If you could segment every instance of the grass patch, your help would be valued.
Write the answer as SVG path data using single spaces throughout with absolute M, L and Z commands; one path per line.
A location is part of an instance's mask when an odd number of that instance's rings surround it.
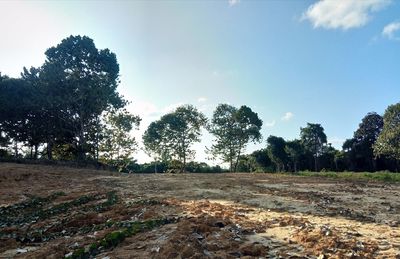
M 384 171 L 376 172 L 311 172 L 305 171 L 303 172 L 299 172 L 297 175 L 305 177 L 322 177 L 338 179 L 349 179 L 374 180 L 388 182 L 400 182 L 400 173 L 396 173 Z
M 91 258 L 103 251 L 107 249 L 110 249 L 115 247 L 122 242 L 127 238 L 141 232 L 150 230 L 157 227 L 167 224 L 176 222 L 179 219 L 155 219 L 153 220 L 143 221 L 127 222 L 123 222 L 126 227 L 120 230 L 111 232 L 107 234 L 101 239 L 91 244 L 78 248 L 72 252 L 72 255 L 65 257 L 71 259 L 82 259 Z

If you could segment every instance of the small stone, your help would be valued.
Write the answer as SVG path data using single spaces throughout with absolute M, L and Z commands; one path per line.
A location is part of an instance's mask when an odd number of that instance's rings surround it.
M 153 247 L 152 249 L 151 247 L 151 252 L 157 252 L 157 253 L 160 251 L 160 247 Z
M 23 249 L 19 248 L 15 251 L 19 254 L 28 252 L 28 250 L 27 249 Z

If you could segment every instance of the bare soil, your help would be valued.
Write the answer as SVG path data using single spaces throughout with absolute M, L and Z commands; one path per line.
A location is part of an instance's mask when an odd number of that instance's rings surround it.
M 0 168 L 0 258 L 62 258 L 66 256 L 106 258 L 400 258 L 400 184 L 392 184 L 374 181 L 335 179 L 267 174 L 172 174 L 122 175 L 111 172 L 48 166 L 1 163 Z M 111 239 L 111 235 L 131 228 L 138 222 L 144 226 L 115 237 Z M 163 223 L 153 223 L 161 218 Z

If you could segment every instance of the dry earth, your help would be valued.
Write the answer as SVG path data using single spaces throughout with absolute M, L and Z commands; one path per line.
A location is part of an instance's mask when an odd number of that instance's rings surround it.
M 194 174 L 172 175 L 155 174 L 143 175 L 122 175 L 101 171 L 34 165 L 24 165 L 1 163 L 0 168 L 0 258 L 62 258 L 66 256 L 78 258 L 284 258 L 400 258 L 400 185 L 371 181 L 338 180 L 267 174 Z

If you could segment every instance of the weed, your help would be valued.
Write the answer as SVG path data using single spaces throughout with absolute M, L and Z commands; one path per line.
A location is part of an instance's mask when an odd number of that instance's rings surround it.
M 115 247 L 127 238 L 141 232 L 148 230 L 167 224 L 176 222 L 179 219 L 173 218 L 175 219 L 159 219 L 144 221 L 127 222 L 119 223 L 121 225 L 128 225 L 128 227 L 122 229 L 117 231 L 111 232 L 105 235 L 105 237 L 95 243 L 90 244 L 87 248 L 80 248 L 74 251 L 72 255 L 66 258 L 75 259 L 80 259 L 89 258 L 96 255 L 102 250 L 109 249 Z
M 357 172 L 313 172 L 306 171 L 302 172 L 298 173 L 299 176 L 310 177 L 321 177 L 347 179 L 362 179 L 367 180 L 371 179 L 380 181 L 391 182 L 400 182 L 400 174 L 398 173 L 394 173 L 385 171 L 379 172 L 363 172 L 365 173 Z

